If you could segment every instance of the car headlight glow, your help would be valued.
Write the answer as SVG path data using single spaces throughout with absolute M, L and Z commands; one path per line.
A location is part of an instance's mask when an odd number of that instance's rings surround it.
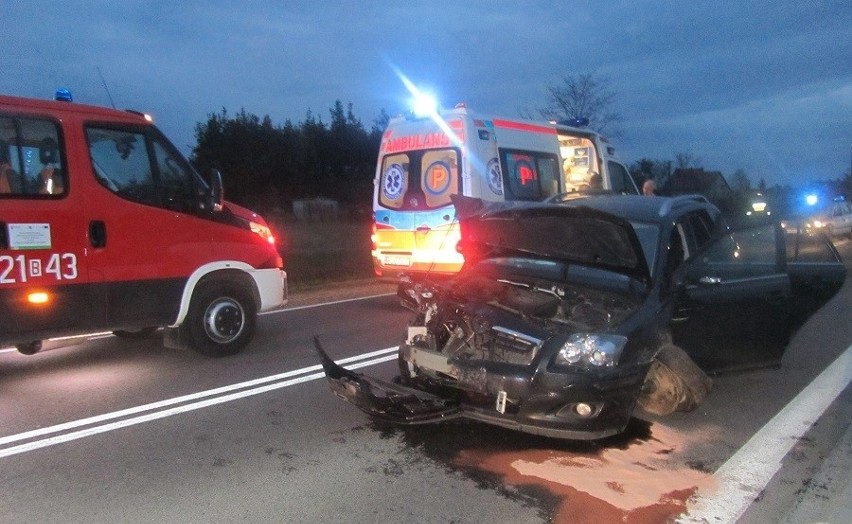
M 620 335 L 593 333 L 576 333 L 570 335 L 559 351 L 554 362 L 558 365 L 567 365 L 585 367 L 611 367 L 616 365 L 628 338 Z

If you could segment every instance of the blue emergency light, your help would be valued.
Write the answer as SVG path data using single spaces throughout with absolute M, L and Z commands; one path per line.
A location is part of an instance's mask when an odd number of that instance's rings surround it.
M 559 121 L 559 124 L 574 127 L 580 128 L 588 126 L 590 122 L 588 118 L 584 117 L 575 117 L 573 118 Z
M 55 91 L 54 99 L 57 101 L 72 102 L 72 94 L 68 89 L 64 88 L 60 88 Z

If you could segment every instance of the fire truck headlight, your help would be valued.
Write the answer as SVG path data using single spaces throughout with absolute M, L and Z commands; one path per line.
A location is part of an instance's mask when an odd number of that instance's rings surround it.
M 275 245 L 276 240 L 269 227 L 255 222 L 250 222 L 250 227 L 253 232 L 257 234 L 263 238 L 272 245 Z

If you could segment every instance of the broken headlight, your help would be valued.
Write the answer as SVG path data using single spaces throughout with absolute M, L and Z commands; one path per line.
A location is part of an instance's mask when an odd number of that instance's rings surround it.
M 627 342 L 627 337 L 611 334 L 585 333 L 576 333 L 569 336 L 556 355 L 554 362 L 557 365 L 588 367 L 610 367 L 616 365 Z

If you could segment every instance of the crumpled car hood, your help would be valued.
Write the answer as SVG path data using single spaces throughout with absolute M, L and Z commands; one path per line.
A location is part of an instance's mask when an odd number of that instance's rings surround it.
M 628 221 L 602 211 L 580 206 L 567 206 L 556 204 L 520 202 L 488 202 L 478 199 L 460 196 L 452 196 L 461 229 L 461 247 L 467 263 L 474 263 L 484 258 L 495 256 L 525 256 L 555 260 L 621 273 L 648 283 L 650 274 L 638 237 Z

